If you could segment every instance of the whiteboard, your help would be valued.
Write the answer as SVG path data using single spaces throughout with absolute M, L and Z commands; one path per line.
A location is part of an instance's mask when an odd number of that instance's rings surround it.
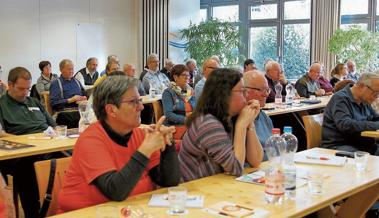
M 105 69 L 106 57 L 107 57 L 104 46 L 106 44 L 105 40 L 103 27 L 101 24 L 91 23 L 78 23 L 76 30 L 76 60 L 77 66 L 84 66 L 88 58 L 93 57 L 98 58 L 98 66 L 97 71 L 100 72 Z

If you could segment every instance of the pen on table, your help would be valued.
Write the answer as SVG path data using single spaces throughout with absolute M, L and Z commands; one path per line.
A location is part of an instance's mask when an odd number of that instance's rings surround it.
M 307 159 L 321 160 L 329 160 L 329 158 L 325 157 L 320 157 L 306 156 Z

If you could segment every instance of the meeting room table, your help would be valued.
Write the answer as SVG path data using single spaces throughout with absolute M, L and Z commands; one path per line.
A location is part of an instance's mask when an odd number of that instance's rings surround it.
M 286 200 L 280 205 L 267 204 L 264 199 L 265 187 L 262 185 L 240 182 L 235 179 L 236 177 L 224 174 L 220 174 L 180 184 L 188 190 L 188 195 L 199 195 L 204 197 L 204 208 L 187 208 L 188 213 L 180 217 L 196 218 L 209 217 L 229 217 L 231 216 L 216 214 L 218 215 L 208 213 L 203 209 L 221 201 L 233 202 L 238 205 L 243 205 L 249 208 L 262 209 L 269 212 L 266 217 L 274 218 L 295 217 L 302 217 L 318 211 L 320 217 L 333 217 L 334 211 L 332 205 L 337 202 L 347 199 L 340 207 L 338 214 L 342 217 L 358 217 L 358 214 L 366 211 L 371 204 L 377 199 L 379 191 L 379 157 L 373 156 L 369 156 L 367 170 L 361 173 L 356 172 L 354 165 L 354 160 L 347 158 L 346 163 L 342 166 L 332 166 L 305 164 L 296 163 L 297 172 L 298 176 L 308 173 L 322 173 L 324 178 L 323 184 L 322 193 L 318 195 L 310 194 L 307 184 L 296 188 L 296 196 L 294 200 Z M 161 188 L 154 191 L 130 197 L 126 200 L 121 202 L 110 202 L 56 215 L 55 218 L 84 217 L 96 217 L 96 213 L 99 208 L 108 206 L 115 209 L 118 218 L 122 208 L 129 206 L 136 206 L 141 208 L 145 212 L 156 218 L 171 217 L 167 213 L 168 207 L 149 207 L 148 203 L 153 194 L 163 194 L 167 193 L 167 188 Z M 321 148 L 314 148 L 297 153 L 295 156 L 311 154 L 309 152 L 325 155 L 325 154 L 334 155 L 335 151 Z M 260 170 L 267 168 L 267 161 L 261 164 Z M 245 173 L 257 170 L 250 168 L 246 168 Z M 367 202 L 369 198 L 372 202 Z

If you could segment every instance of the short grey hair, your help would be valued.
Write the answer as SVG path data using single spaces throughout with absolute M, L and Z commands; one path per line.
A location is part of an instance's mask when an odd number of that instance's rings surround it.
M 74 63 L 70 60 L 68 59 L 64 59 L 59 63 L 59 67 L 61 71 L 66 65 L 66 64 L 71 63 L 72 64 Z
M 122 100 L 122 96 L 124 95 L 127 90 L 133 87 L 136 87 L 138 83 L 138 79 L 134 78 L 127 77 L 124 75 L 112 75 L 106 77 L 101 83 L 94 88 L 93 97 L 93 108 L 96 116 L 98 120 L 103 121 L 107 118 L 107 114 L 105 108 L 106 104 L 112 104 L 119 108 Z
M 373 79 L 379 79 L 379 69 L 378 69 L 373 72 L 368 72 L 362 73 L 357 83 L 359 84 L 368 85 L 366 86 L 371 86 L 371 83 Z
M 186 62 L 187 67 L 190 63 L 194 63 L 196 65 L 197 64 L 196 60 L 191 58 L 192 59 L 188 59 Z
M 154 59 L 158 59 L 159 61 L 158 55 L 154 53 L 152 53 L 148 55 L 147 59 L 147 63 L 148 63 L 154 60 Z
M 265 64 L 264 66 L 265 72 L 266 72 L 274 67 L 274 65 L 278 65 L 281 70 L 281 65 L 276 61 L 272 60 L 268 60 Z

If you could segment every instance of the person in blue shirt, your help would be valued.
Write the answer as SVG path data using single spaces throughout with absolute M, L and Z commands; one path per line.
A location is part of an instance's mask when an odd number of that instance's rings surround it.
M 244 73 L 243 77 L 244 81 L 244 85 L 246 89 L 246 100 L 249 101 L 253 100 L 258 100 L 261 108 L 265 107 L 267 97 L 269 96 L 270 90 L 268 82 L 263 73 L 257 70 L 249 71 Z M 272 135 L 271 132 L 273 128 L 273 123 L 270 118 L 264 111 L 260 110 L 260 112 L 254 121 L 254 125 L 256 130 L 256 133 L 261 144 L 264 145 L 267 139 Z
M 68 108 L 77 108 L 77 102 L 80 101 L 86 100 L 86 94 L 84 89 L 79 81 L 73 77 L 74 71 L 74 66 L 72 60 L 65 59 L 60 62 L 59 67 L 60 67 L 61 75 L 57 80 L 53 81 L 50 87 L 50 103 L 54 111 L 59 111 L 64 110 Z
M 219 68 L 220 67 L 219 63 L 215 60 L 211 58 L 204 62 L 202 67 L 203 73 L 203 78 L 198 82 L 197 83 L 195 87 L 195 96 L 197 100 L 200 98 L 203 88 L 205 84 L 206 80 L 214 70 Z
M 171 82 L 171 86 L 164 91 L 162 95 L 163 110 L 166 118 L 165 125 L 171 126 L 172 125 L 184 125 L 186 117 L 191 113 L 195 107 L 196 102 L 195 99 L 194 92 L 191 86 L 188 84 L 190 76 L 189 69 L 185 65 L 181 64 L 176 64 L 171 70 L 171 75 L 175 82 Z

